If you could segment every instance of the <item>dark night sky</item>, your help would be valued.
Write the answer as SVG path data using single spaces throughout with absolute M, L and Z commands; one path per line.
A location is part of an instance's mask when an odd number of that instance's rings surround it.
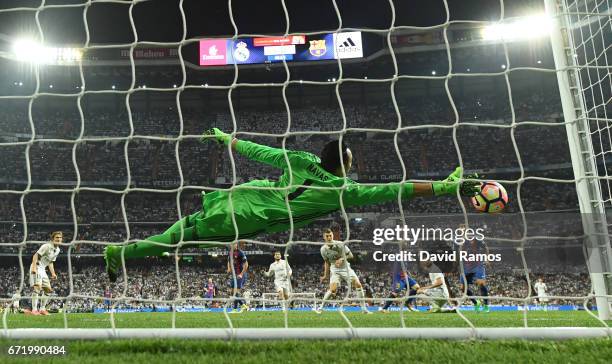
M 178 2 L 173 0 L 152 0 L 134 5 L 133 14 L 140 41 L 177 41 L 181 37 L 182 25 Z M 286 25 L 285 17 L 280 0 L 233 0 L 232 7 L 239 33 L 275 34 L 284 32 Z M 124 43 L 134 41 L 129 20 L 129 0 L 124 4 L 94 3 L 88 10 L 87 15 L 92 43 Z M 233 34 L 228 8 L 228 0 L 184 0 L 184 8 L 187 20 L 187 38 L 192 38 Z M 46 9 L 39 14 L 46 42 L 54 44 L 82 44 L 85 39 L 83 19 L 83 7 Z M 338 20 L 331 0 L 286 0 L 290 21 L 290 32 L 301 32 L 331 30 L 338 28 Z M 391 8 L 388 0 L 336 0 L 342 16 L 343 27 L 355 27 L 388 28 L 391 24 Z M 443 0 L 395 0 L 396 25 L 430 26 L 444 22 L 446 15 Z M 497 20 L 500 16 L 500 0 L 448 0 L 451 20 Z M 15 37 L 38 33 L 32 11 L 0 13 L 0 34 Z M 505 0 L 504 5 L 505 16 L 514 16 L 543 11 L 543 2 L 539 0 Z M 38 6 L 41 0 L 0 0 L 0 8 Z M 44 4 L 80 4 L 84 0 L 47 0 Z

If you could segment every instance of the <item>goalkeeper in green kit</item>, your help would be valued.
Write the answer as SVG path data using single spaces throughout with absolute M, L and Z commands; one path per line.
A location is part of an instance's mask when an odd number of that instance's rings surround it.
M 231 144 L 232 150 L 252 160 L 281 169 L 283 173 L 278 181 L 254 180 L 235 187 L 232 191 L 220 190 L 203 194 L 201 210 L 178 221 L 163 233 L 123 246 L 106 246 L 104 254 L 107 272 L 111 281 L 115 281 L 121 266 L 122 249 L 125 259 L 152 256 L 160 256 L 175 249 L 179 241 L 203 241 L 202 248 L 217 246 L 221 243 L 253 238 L 264 233 L 273 233 L 289 230 L 292 219 L 294 228 L 303 227 L 322 217 L 339 210 L 342 202 L 345 208 L 397 200 L 400 189 L 403 200 L 419 196 L 433 196 L 456 195 L 459 188 L 461 195 L 472 196 L 478 192 L 478 182 L 465 181 L 460 184 L 461 172 L 459 166 L 446 180 L 421 183 L 392 183 L 380 185 L 362 185 L 345 177 L 352 166 L 352 154 L 350 149 L 338 141 L 333 141 L 326 144 L 319 157 L 307 152 L 278 149 L 234 138 L 216 128 L 203 134 L 202 141 L 212 138 L 225 145 Z M 232 219 L 232 212 L 235 217 L 237 232 Z

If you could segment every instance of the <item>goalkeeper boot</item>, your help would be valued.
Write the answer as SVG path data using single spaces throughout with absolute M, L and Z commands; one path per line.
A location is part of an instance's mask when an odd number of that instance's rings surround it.
M 116 282 L 118 276 L 118 272 L 121 265 L 120 252 L 121 247 L 111 246 L 106 246 L 104 250 L 104 257 L 106 264 L 106 271 L 111 282 Z
M 487 313 L 491 312 L 490 311 L 490 309 L 488 305 L 486 304 L 484 304 L 482 310 L 482 312 Z

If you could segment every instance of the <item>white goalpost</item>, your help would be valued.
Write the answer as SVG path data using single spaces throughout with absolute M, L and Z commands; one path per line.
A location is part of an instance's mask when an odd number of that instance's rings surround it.
M 180 143 L 189 140 L 198 140 L 200 135 L 185 135 L 181 96 L 185 90 L 206 88 L 227 92 L 233 135 L 258 136 L 262 135 L 239 130 L 231 95 L 237 88 L 276 87 L 281 88 L 288 117 L 286 130 L 282 135 L 284 151 L 288 139 L 303 132 L 291 132 L 291 108 L 287 99 L 287 87 L 296 83 L 308 85 L 335 85 L 334 96 L 339 104 L 343 124 L 339 134 L 341 139 L 350 131 L 377 132 L 393 136 L 395 151 L 399 157 L 398 135 L 402 132 L 432 128 L 450 129 L 453 133 L 453 144 L 462 166 L 461 150 L 456 138 L 460 115 L 448 82 L 453 78 L 502 76 L 509 93 L 508 101 L 512 116 L 511 124 L 501 126 L 495 122 L 460 123 L 466 125 L 503 128 L 511 133 L 520 169 L 520 178 L 507 183 L 521 185 L 526 179 L 514 133 L 517 125 L 509 76 L 516 68 L 511 64 L 505 38 L 497 40 L 503 44 L 505 63 L 502 71 L 492 73 L 470 73 L 454 68 L 448 32 L 451 25 L 482 27 L 515 21 L 504 16 L 504 0 L 499 1 L 502 11 L 498 21 L 451 20 L 448 0 L 443 0 L 446 18 L 443 23 L 428 27 L 396 25 L 394 0 L 388 0 L 393 22 L 385 29 L 357 29 L 345 27 L 336 0 L 331 0 L 339 25 L 335 33 L 354 31 L 369 32 L 384 37 L 394 69 L 393 76 L 387 79 L 358 79 L 343 77 L 343 62 L 338 58 L 339 78 L 325 82 L 292 79 L 286 61 L 281 64 L 287 76 L 285 82 L 264 84 L 242 84 L 238 82 L 239 65 L 233 64 L 234 77 L 231 85 L 187 85 L 186 66 L 181 50 L 184 46 L 197 43 L 201 38 L 187 38 L 187 19 L 182 0 L 177 2 L 181 17 L 182 37 L 176 42 L 141 41 L 133 15 L 133 9 L 146 0 L 133 0 L 129 5 L 129 18 L 134 41 L 127 44 L 91 44 L 87 13 L 93 2 L 69 5 L 48 5 L 42 0 L 39 7 L 0 9 L 0 13 L 23 11 L 34 13 L 40 45 L 45 45 L 45 35 L 38 19 L 40 13 L 50 8 L 82 8 L 86 40 L 81 51 L 130 48 L 131 86 L 126 90 L 107 89 L 100 91 L 88 89 L 83 69 L 95 63 L 76 56 L 69 64 L 78 66 L 81 84 L 73 94 L 62 94 L 41 88 L 40 71 L 44 64 L 34 65 L 36 86 L 33 94 L 22 96 L 0 95 L 0 100 L 28 100 L 30 134 L 25 142 L 0 138 L 0 146 L 25 146 L 27 184 L 23 190 L 12 188 L 0 189 L 0 193 L 19 196 L 24 240 L 5 245 L 18 249 L 20 269 L 19 293 L 23 299 L 30 299 L 27 286 L 28 262 L 24 252 L 27 247 L 44 242 L 29 240 L 25 197 L 30 193 L 70 193 L 74 238 L 61 248 L 68 254 L 69 294 L 62 300 L 87 299 L 105 300 L 105 297 L 88 297 L 74 290 L 71 260 L 75 257 L 74 247 L 80 243 L 105 245 L 109 242 L 78 240 L 79 222 L 74 201 L 80 192 L 103 192 L 120 196 L 123 221 L 128 236 L 122 244 L 136 241 L 131 234 L 125 200 L 129 192 L 173 193 L 176 197 L 178 216 L 181 220 L 181 193 L 191 190 L 208 191 L 216 188 L 187 185 L 181 165 Z M 592 286 L 591 293 L 583 297 L 548 296 L 552 299 L 571 299 L 580 302 L 591 316 L 597 319 L 599 327 L 530 327 L 527 309 L 522 312 L 522 327 L 479 328 L 459 309 L 457 313 L 465 327 L 419 328 L 407 327 L 405 315 L 401 309 L 399 327 L 357 327 L 343 310 L 332 313 L 343 318 L 344 328 L 314 328 L 292 327 L 288 310 L 282 310 L 283 326 L 276 328 L 236 328 L 227 309 L 234 298 L 213 298 L 226 306 L 221 313 L 227 321 L 227 328 L 177 328 L 177 309 L 172 309 L 171 327 L 150 329 L 119 328 L 115 312 L 110 313 L 111 328 L 70 328 L 69 312 L 63 311 L 64 328 L 10 328 L 7 309 L 2 315 L 1 339 L 99 339 L 144 338 L 253 339 L 367 339 L 394 338 L 417 339 L 560 339 L 612 337 L 612 329 L 606 321 L 612 319 L 612 252 L 607 214 L 612 211 L 612 193 L 606 155 L 612 154 L 611 66 L 608 57 L 612 48 L 612 15 L 609 0 L 543 0 L 552 23 L 551 38 L 555 69 L 527 68 L 531 72 L 555 72 L 558 80 L 565 127 L 570 148 L 574 178 L 577 190 L 585 237 L 585 250 Z M 124 154 L 128 182 L 123 190 L 83 186 L 76 157 L 77 147 L 84 142 L 85 119 L 83 111 L 83 97 L 91 94 L 107 94 L 122 97 L 128 114 L 130 133 L 125 137 L 96 137 L 95 141 L 117 141 L 125 143 Z M 442 82 L 455 119 L 451 125 L 404 125 L 395 92 L 396 83 L 401 80 L 436 80 Z M 347 81 L 366 83 L 386 82 L 390 84 L 389 94 L 397 119 L 397 127 L 393 130 L 377 128 L 349 128 L 342 100 L 341 85 Z M 179 186 L 173 189 L 135 188 L 131 186 L 129 143 L 138 140 L 175 142 L 175 152 L 180 180 Z M 428 31 L 441 30 L 448 64 L 448 73 L 419 76 L 401 74 L 391 38 L 393 32 Z M 136 134 L 129 99 L 136 93 L 148 91 L 165 92 L 176 96 L 180 133 L 177 137 Z M 72 163 L 76 172 L 76 184 L 72 187 L 40 189 L 33 185 L 30 156 L 30 149 L 39 142 L 69 144 L 72 148 Z M 40 95 L 75 97 L 80 119 L 80 133 L 76 139 L 38 138 L 32 114 L 33 105 Z M 137 46 L 177 47 L 182 77 L 175 87 L 142 89 L 137 87 L 134 51 Z M 290 300 L 316 305 L 318 296 L 313 292 L 291 293 Z M 264 309 L 281 304 L 276 293 L 265 292 L 258 300 Z M 123 288 L 122 296 L 112 298 L 113 304 L 129 301 L 125 260 L 122 256 Z M 491 296 L 490 299 L 528 305 L 533 298 L 530 291 L 526 297 Z M 286 249 L 296 244 L 292 216 L 289 242 L 283 243 L 247 241 Z M 290 33 L 290 15 L 284 0 L 278 0 L 282 3 L 287 25 L 283 36 L 314 35 L 324 32 Z M 190 300 L 181 296 L 181 274 L 177 260 L 178 299 L 162 301 L 166 306 Z M 233 40 L 254 35 L 240 34 L 232 12 L 232 0 L 228 0 L 229 14 L 234 31 Z M 177 250 L 196 246 L 198 242 L 184 241 L 183 235 L 173 247 Z M 526 237 L 512 241 L 524 262 L 525 258 L 523 249 Z M 235 160 L 229 152 L 233 177 L 231 191 L 238 185 Z M 402 183 L 412 182 L 402 161 Z M 587 301 L 595 299 L 598 313 L 586 309 Z M 343 301 L 328 301 L 332 303 L 355 303 L 360 299 L 348 298 Z M 401 223 L 406 224 L 400 198 L 398 198 Z M 349 228 L 348 215 L 343 205 L 340 213 Z M 550 126 L 550 122 L 530 121 L 529 125 Z M 15 60 L 15 54 L 0 53 L 0 57 Z M 530 290 L 529 270 L 525 262 L 524 271 Z M 325 136 L 330 132 L 313 130 L 310 134 Z M 102 0 L 95 2 L 127 4 L 118 0 Z M 464 303 L 469 297 L 464 293 L 457 300 Z M 320 243 L 306 242 L 318 251 Z M 467 222 L 466 208 L 459 199 L 464 216 Z M 0 307 L 12 299 L 1 298 Z M 519 202 L 521 217 L 526 213 Z M 237 227 L 236 218 L 232 215 L 232 223 Z M 347 243 L 353 243 L 348 232 Z M 280 135 L 266 134 L 270 138 Z
M 597 303 L 598 315 L 601 320 L 611 320 L 612 288 L 612 256 L 606 210 L 610 208 L 610 196 L 603 196 L 601 184 L 610 184 L 606 163 L 606 152 L 612 146 L 609 131 L 612 121 L 608 114 L 612 86 L 612 82 L 607 54 L 612 47 L 611 30 L 611 10 L 607 1 L 587 0 L 545 0 L 547 11 L 553 20 L 551 40 L 566 128 L 583 225 L 586 238 L 585 245 L 588 265 L 592 283 L 592 291 Z M 599 155 L 594 151 L 593 142 L 602 138 L 601 132 L 606 130 L 608 138 Z M 598 168 L 597 163 L 603 163 L 603 168 Z

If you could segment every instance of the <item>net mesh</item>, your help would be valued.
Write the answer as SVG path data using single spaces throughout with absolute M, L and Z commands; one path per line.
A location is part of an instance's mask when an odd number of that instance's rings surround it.
M 499 1 L 500 12 L 497 21 L 452 20 L 448 2 L 442 1 L 446 20 L 433 26 L 409 26 L 396 24 L 397 4 L 390 0 L 391 22 L 387 28 L 345 28 L 339 6 L 335 0 L 331 2 L 339 25 L 335 31 L 360 31 L 384 36 L 392 66 L 392 74 L 388 77 L 349 78 L 343 75 L 344 62 L 337 60 L 338 77 L 327 81 L 295 80 L 287 63 L 283 62 L 285 81 L 260 84 L 239 82 L 240 67 L 234 63 L 233 79 L 230 85 L 189 84 L 183 47 L 199 42 L 200 38 L 187 38 L 187 19 L 182 0 L 178 4 L 181 19 L 182 37 L 176 42 L 141 41 L 133 13 L 146 0 L 129 2 L 129 19 L 134 41 L 123 44 L 91 44 L 87 12 L 94 2 L 65 5 L 48 4 L 43 0 L 39 6 L 1 9 L 2 13 L 31 12 L 35 20 L 40 43 L 45 43 L 45 36 L 40 21 L 41 14 L 51 9 L 66 8 L 81 8 L 86 39 L 83 47 L 84 53 L 104 49 L 129 49 L 131 82 L 125 90 L 110 88 L 91 91 L 86 81 L 83 60 L 78 62 L 78 72 L 81 82 L 73 94 L 55 93 L 41 83 L 41 67 L 34 67 L 35 87 L 31 94 L 19 96 L 1 95 L 0 100 L 23 100 L 27 102 L 28 138 L 24 141 L 1 141 L 1 147 L 23 147 L 23 163 L 25 167 L 25 189 L 9 188 L 0 190 L 1 194 L 18 196 L 24 238 L 19 242 L 9 242 L 2 246 L 17 248 L 20 274 L 18 291 L 27 298 L 28 247 L 37 246 L 44 241 L 29 239 L 26 197 L 36 194 L 68 193 L 70 197 L 73 237 L 61 247 L 67 252 L 68 295 L 58 298 L 68 303 L 79 299 L 104 300 L 103 296 L 84 295 L 76 290 L 71 262 L 82 254 L 75 252 L 81 244 L 104 246 L 110 242 L 79 239 L 78 199 L 86 192 L 111 194 L 119 199 L 125 239 L 116 244 L 126 244 L 134 241 L 127 205 L 131 195 L 166 194 L 175 197 L 178 219 L 184 218 L 184 194 L 191 194 L 195 191 L 213 191 L 217 188 L 191 184 L 186 180 L 182 145 L 199 139 L 200 135 L 188 134 L 181 99 L 183 93 L 193 89 L 226 91 L 230 120 L 217 120 L 217 125 L 229 122 L 232 136 L 248 138 L 282 138 L 281 145 L 288 163 L 286 150 L 296 137 L 337 135 L 341 140 L 352 132 L 377 133 L 386 137 L 399 161 L 399 180 L 403 183 L 418 181 L 411 178 L 402 151 L 403 135 L 424 131 L 444 133 L 453 146 L 447 152 L 456 154 L 460 165 L 464 168 L 463 155 L 466 151 L 460 147 L 461 127 L 489 128 L 509 133 L 511 147 L 517 161 L 516 178 L 499 181 L 516 189 L 515 201 L 524 227 L 519 236 L 503 241 L 513 244 L 522 264 L 521 269 L 528 286 L 525 297 L 493 295 L 488 298 L 498 302 L 511 302 L 527 305 L 533 301 L 531 276 L 525 253 L 527 240 L 539 238 L 527 235 L 526 215 L 521 194 L 523 184 L 527 182 L 557 183 L 572 186 L 576 178 L 552 178 L 527 174 L 517 138 L 521 128 L 534 128 L 541 133 L 558 133 L 566 124 L 535 120 L 518 120 L 511 80 L 513 74 L 521 72 L 547 73 L 553 75 L 559 70 L 542 67 L 513 65 L 506 40 L 501 41 L 501 69 L 490 72 L 476 72 L 455 65 L 448 29 L 454 26 L 481 27 L 513 21 L 504 12 L 504 0 Z M 612 87 L 608 58 L 612 20 L 608 1 L 565 1 L 564 9 L 575 27 L 575 48 L 587 116 L 590 123 L 596 162 L 598 167 L 603 198 L 599 203 L 607 204 L 612 201 L 607 164 L 607 159 L 612 150 L 610 127 L 610 91 Z M 459 78 L 501 78 L 505 96 L 506 122 L 479 120 L 465 121 L 461 115 L 462 102 L 454 94 L 452 81 Z M 436 71 L 429 75 L 402 74 L 392 37 L 403 32 L 440 32 L 443 41 L 446 72 Z M 287 89 L 294 84 L 334 86 L 333 95 L 339 107 L 338 129 L 301 130 L 303 120 L 294 120 Z M 350 126 L 341 90 L 346 83 L 387 85 L 395 120 L 389 122 L 390 127 Z M 262 87 L 280 89 L 286 114 L 286 128 L 275 133 L 242 130 L 242 118 L 234 104 L 236 93 Z M 168 142 L 173 148 L 179 184 L 168 188 L 134 187 L 132 143 Z M 398 83 L 404 81 L 440 81 L 450 108 L 451 123 L 438 123 L 434 120 L 416 121 L 406 117 L 396 95 Z M 112 143 L 107 148 L 122 148 L 125 165 L 125 189 L 84 185 L 81 171 L 84 167 L 77 161 L 80 146 L 95 142 Z M 139 93 L 160 92 L 175 95 L 179 129 L 175 136 L 138 134 L 131 100 Z M 172 87 L 149 87 L 138 84 L 135 50 L 143 46 L 176 48 L 182 78 Z M 115 95 L 122 98 L 129 127 L 127 136 L 116 136 L 86 136 L 85 97 L 93 94 Z M 73 138 L 38 136 L 35 119 L 35 101 L 46 96 L 76 98 L 76 109 L 81 124 Z M 75 173 L 75 183 L 63 187 L 43 188 L 34 185 L 31 159 L 38 146 L 51 143 L 66 145 Z M 286 244 L 246 239 L 255 246 L 278 247 L 288 253 L 297 245 L 318 249 L 322 244 L 314 239 L 298 239 L 292 220 Z M 199 301 L 194 297 L 183 297 L 182 290 L 184 283 L 178 258 L 175 262 L 176 296 L 172 299 L 138 299 L 139 302 L 174 306 Z M 122 258 L 123 281 L 120 295 L 111 299 L 112 306 L 134 300 L 130 295 L 129 278 L 126 263 Z M 350 231 L 353 227 L 346 208 L 342 205 L 340 215 L 346 232 L 344 242 L 357 246 L 372 242 L 354 238 Z M 242 179 L 235 156 L 228 150 L 232 192 Z M 549 299 L 573 300 L 586 308 L 594 294 L 577 296 L 551 295 Z M 232 2 L 228 0 L 229 19 L 234 30 L 233 40 L 257 35 L 240 33 L 234 16 Z M 406 202 L 399 195 L 396 221 L 403 225 L 413 221 L 404 214 Z M 227 327 L 234 328 L 234 321 L 227 309 L 234 297 L 214 299 L 223 302 Z M 290 35 L 290 13 L 284 0 L 281 2 L 286 24 L 284 35 Z M 196 246 L 197 242 L 183 241 L 183 236 L 175 246 L 177 255 L 184 249 Z M 469 212 L 464 200 L 456 199 L 462 213 L 462 220 L 467 222 Z M 348 296 L 343 299 L 329 300 L 333 304 L 346 305 L 357 300 Z M 476 325 L 459 309 L 456 314 L 472 329 Z M 340 309 L 339 314 L 349 328 L 353 328 L 352 318 Z M 177 309 L 172 311 L 171 328 L 177 327 Z M 460 305 L 470 298 L 464 290 L 457 300 Z M 290 327 L 289 312 L 283 311 L 284 327 Z M 404 311 L 400 310 L 401 327 L 408 327 Z M 528 310 L 523 310 L 523 326 L 529 326 Z M 103 0 L 94 3 L 127 4 L 123 1 Z M 112 312 L 110 316 L 111 328 L 117 328 L 116 317 Z M 68 313 L 64 310 L 64 328 L 70 328 Z M 326 33 L 322 31 L 295 34 L 308 36 Z M 9 328 L 6 312 L 2 323 L 5 330 Z M 237 230 L 236 218 L 232 213 L 232 222 Z M 173 154 L 167 148 L 159 154 Z M 395 300 L 402 302 L 409 297 L 405 296 Z M 288 196 L 285 205 L 290 212 Z M 466 274 L 461 264 L 461 276 Z

